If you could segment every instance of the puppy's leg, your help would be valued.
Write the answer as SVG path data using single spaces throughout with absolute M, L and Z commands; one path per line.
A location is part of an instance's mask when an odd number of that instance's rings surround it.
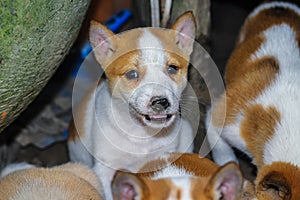
M 101 182 L 101 184 L 103 187 L 103 191 L 99 191 L 100 193 L 104 194 L 106 200 L 111 200 L 113 199 L 112 194 L 111 188 L 111 184 L 114 174 L 116 170 L 112 168 L 106 166 L 99 162 L 96 162 L 93 169 L 94 171 L 97 175 Z
M 209 109 L 207 113 L 206 122 L 207 137 L 210 148 L 212 152 L 213 160 L 220 165 L 223 165 L 231 161 L 238 163 L 238 161 L 231 146 L 229 145 L 222 135 L 223 134 L 225 134 L 223 129 L 225 128 L 223 127 L 218 127 L 213 124 L 211 118 L 211 109 Z
M 227 163 L 228 162 L 233 161 L 237 163 L 238 163 L 238 161 L 231 146 L 224 140 L 220 134 L 222 130 L 220 128 L 214 127 L 212 124 L 212 126 L 208 132 L 207 135 L 208 140 L 210 147 L 212 151 L 212 154 L 214 161 L 220 165 L 223 165 Z

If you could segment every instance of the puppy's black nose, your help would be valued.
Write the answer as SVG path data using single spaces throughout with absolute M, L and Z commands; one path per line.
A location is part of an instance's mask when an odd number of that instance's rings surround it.
M 167 109 L 170 105 L 170 104 L 167 98 L 163 97 L 155 96 L 157 97 L 152 97 L 150 101 L 151 103 L 151 107 L 154 111 L 159 112 L 160 112 Z

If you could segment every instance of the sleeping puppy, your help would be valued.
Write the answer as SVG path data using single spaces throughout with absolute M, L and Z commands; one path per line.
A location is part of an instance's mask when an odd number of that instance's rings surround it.
M 97 22 L 92 21 L 89 36 L 96 60 L 101 64 L 107 78 L 96 84 L 74 112 L 74 119 L 69 130 L 69 138 L 68 143 L 71 160 L 84 163 L 94 169 L 106 189 L 106 199 L 111 199 L 110 185 L 115 169 L 124 168 L 135 171 L 149 159 L 155 157 L 163 152 L 171 152 L 176 151 L 180 152 L 193 151 L 192 143 L 194 136 L 190 123 L 180 115 L 180 101 L 181 95 L 187 84 L 187 74 L 189 62 L 189 57 L 192 51 L 195 34 L 195 22 L 192 12 L 187 12 L 178 18 L 171 29 L 149 28 L 140 28 L 131 30 L 115 36 L 109 29 Z
M 81 164 L 68 163 L 60 166 L 49 168 L 38 168 L 26 164 L 8 165 L 9 170 L 5 170 L 6 176 L 0 179 L 0 200 L 52 200 L 56 199 L 71 200 L 81 200 L 86 199 L 99 200 L 103 199 L 98 192 L 101 188 L 98 178 L 94 172 L 87 167 Z
M 112 182 L 113 200 L 143 200 L 174 200 L 239 200 L 248 200 L 255 199 L 253 186 L 249 181 L 244 181 L 238 166 L 233 162 L 224 166 L 220 166 L 205 158 L 200 157 L 195 154 L 182 154 L 171 153 L 163 156 L 146 164 L 141 170 L 141 174 L 136 174 L 123 171 L 117 171 Z M 147 171 L 146 174 L 142 172 Z
M 256 190 L 258 199 L 287 199 L 296 200 L 300 199 L 300 169 L 300 150 L 299 146 L 300 136 L 300 87 L 300 9 L 294 3 L 270 1 L 259 6 L 250 14 L 241 30 L 236 47 L 227 63 L 225 80 L 227 88 L 226 92 L 215 105 L 213 105 L 207 118 L 208 138 L 211 145 L 214 160 L 221 165 L 231 161 L 238 161 L 231 147 L 239 149 L 253 159 L 253 163 L 258 167 L 258 175 L 256 179 Z M 225 105 L 227 110 L 224 125 L 221 117 L 224 112 Z

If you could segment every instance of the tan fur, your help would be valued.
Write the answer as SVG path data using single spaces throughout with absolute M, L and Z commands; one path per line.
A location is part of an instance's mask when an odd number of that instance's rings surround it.
M 120 87 L 121 86 L 116 87 L 116 84 L 120 84 L 122 85 L 122 89 L 130 91 L 137 87 L 137 86 L 142 79 L 145 74 L 145 68 L 141 68 L 138 66 L 139 54 L 140 54 L 138 50 L 135 50 L 121 56 L 117 59 L 112 62 L 107 68 L 105 72 L 106 75 L 110 81 L 109 82 L 110 87 L 111 91 L 116 88 Z M 131 70 L 136 70 L 139 74 L 139 79 L 135 81 L 127 80 L 124 76 L 124 74 Z
M 253 163 L 259 167 L 263 165 L 263 154 L 264 146 L 268 140 L 272 138 L 276 124 L 280 121 L 280 113 L 274 107 L 270 106 L 265 109 L 262 105 L 255 105 L 248 107 L 245 111 L 245 119 L 241 125 L 241 135 L 247 144 L 247 148 L 254 158 Z
M 47 200 L 54 199 L 66 199 L 78 200 L 85 199 L 102 200 L 97 190 L 100 186 L 98 179 L 94 173 L 86 167 L 80 164 L 66 164 L 58 167 L 48 168 L 34 168 L 26 169 L 14 172 L 6 176 L 0 180 L 0 199 L 21 200 L 27 199 L 36 200 L 43 199 Z
M 142 188 L 145 190 L 147 190 L 149 191 L 143 194 L 145 200 L 165 199 L 167 199 L 170 194 L 171 190 L 169 189 L 173 187 L 171 181 L 167 180 L 156 180 L 144 179 L 145 185 L 147 185 L 148 190 L 146 187 Z

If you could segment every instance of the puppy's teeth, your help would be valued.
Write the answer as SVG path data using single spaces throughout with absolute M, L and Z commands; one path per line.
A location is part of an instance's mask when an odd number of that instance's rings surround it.
M 153 115 L 149 118 L 158 119 L 163 119 L 167 118 L 167 115 Z

